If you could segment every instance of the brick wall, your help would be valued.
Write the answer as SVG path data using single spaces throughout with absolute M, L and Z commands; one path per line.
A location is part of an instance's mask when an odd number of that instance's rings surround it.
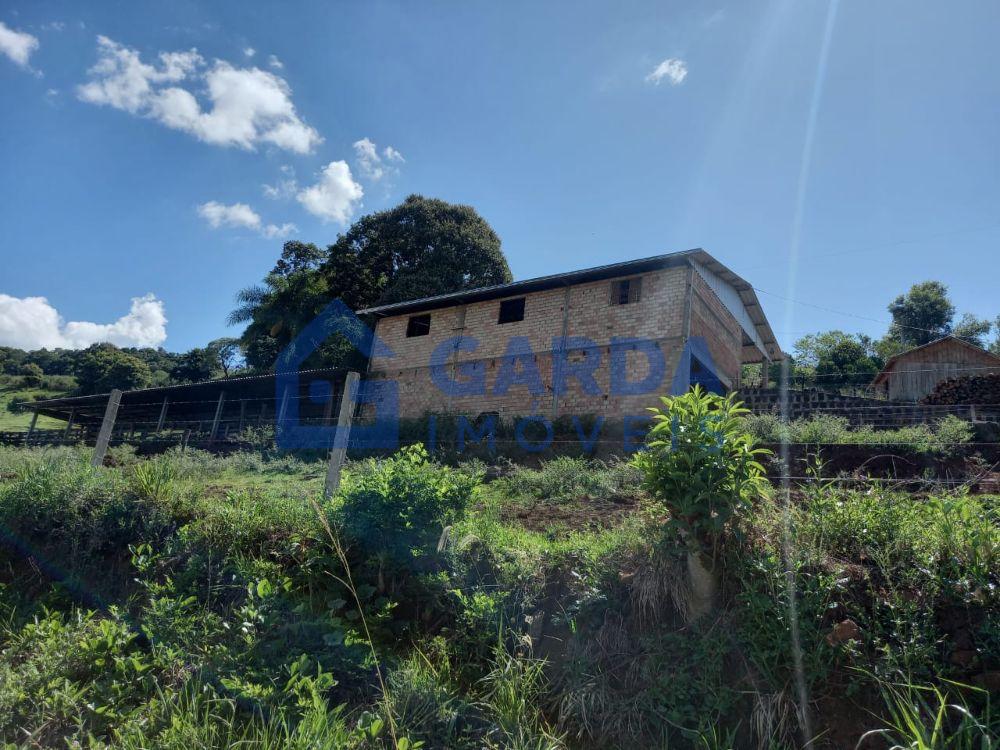
M 379 319 L 376 332 L 394 353 L 394 358 L 373 358 L 368 377 L 394 378 L 398 383 L 400 414 L 405 419 L 431 413 L 477 414 L 494 411 L 504 416 L 538 415 L 553 417 L 568 414 L 645 414 L 644 407 L 657 403 L 657 395 L 668 392 L 684 345 L 688 324 L 692 335 L 704 336 L 725 380 L 737 383 L 741 342 L 739 324 L 704 283 L 683 266 L 642 274 L 641 300 L 633 304 L 611 305 L 611 280 L 592 282 L 526 294 L 524 321 L 498 325 L 499 299 L 431 311 L 430 334 L 406 338 L 408 314 Z M 611 393 L 611 343 L 615 339 L 634 338 L 651 342 L 663 352 L 666 369 L 655 390 L 635 396 Z M 467 346 L 477 345 L 474 351 L 446 350 L 448 368 L 458 380 L 469 380 L 457 370 L 474 368 L 485 380 L 485 394 L 447 395 L 432 381 L 429 365 L 433 351 L 456 336 Z M 497 393 L 496 384 L 513 339 L 532 353 L 531 359 L 540 376 L 541 390 L 517 383 L 504 393 Z M 553 393 L 553 363 L 565 361 L 571 366 L 589 357 L 601 358 L 594 375 L 600 393 L 587 393 L 576 378 L 567 378 L 565 392 Z M 633 382 L 646 378 L 649 360 L 640 351 L 624 351 L 626 378 Z M 592 351 L 553 352 L 553 338 L 583 337 L 595 345 Z M 693 276 L 696 294 L 688 295 Z
M 712 356 L 716 372 L 728 388 L 738 388 L 742 353 L 742 341 L 743 333 L 739 323 L 725 307 L 716 294 L 698 274 L 693 274 L 692 286 L 691 317 L 690 335 L 705 338 Z

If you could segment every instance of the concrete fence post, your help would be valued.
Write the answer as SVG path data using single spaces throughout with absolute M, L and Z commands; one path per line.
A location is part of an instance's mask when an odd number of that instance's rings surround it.
M 75 407 L 71 407 L 69 413 L 66 426 L 64 430 L 63 439 L 64 441 L 68 440 L 74 425 L 75 411 Z
M 107 451 L 108 446 L 114 426 L 122 395 L 122 391 L 116 389 L 111 391 L 98 437 L 96 443 L 91 463 L 95 467 L 103 465 L 103 461 Z
M 159 434 L 163 429 L 167 416 L 169 404 L 169 397 L 164 397 L 163 403 L 161 409 L 156 428 L 156 434 Z
M 224 408 L 225 400 L 225 391 L 221 391 L 219 395 L 210 433 L 208 439 L 209 444 L 213 443 L 216 437 Z
M 328 467 L 324 488 L 324 497 L 329 498 L 338 491 L 340 482 L 342 467 L 345 462 L 354 408 L 354 400 L 356 396 L 360 376 L 357 372 L 351 371 L 347 373 L 340 401 L 335 440 L 330 452 Z
M 283 390 L 280 402 L 276 404 L 275 423 L 275 436 L 276 442 L 283 429 L 287 411 L 288 403 L 291 396 L 291 386 L 286 385 Z
M 25 440 L 25 447 L 29 444 L 35 430 L 38 417 L 38 413 L 36 409 L 32 411 L 32 416 L 28 431 Z

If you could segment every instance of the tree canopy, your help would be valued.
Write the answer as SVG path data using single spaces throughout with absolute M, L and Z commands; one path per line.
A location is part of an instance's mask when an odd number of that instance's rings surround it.
M 140 359 L 110 344 L 95 344 L 87 349 L 79 361 L 75 373 L 80 394 L 106 393 L 113 389 L 130 390 L 147 387 L 152 383 L 152 374 L 148 365 Z
M 937 281 L 926 281 L 912 286 L 906 294 L 900 295 L 887 307 L 893 319 L 888 334 L 889 338 L 894 339 L 907 348 L 924 344 L 951 333 L 953 319 L 956 311 L 948 296 L 947 286 Z
M 795 365 L 800 375 L 814 378 L 829 385 L 862 385 L 870 381 L 880 370 L 884 361 L 877 351 L 875 343 L 870 337 L 835 330 L 822 333 L 808 335 L 795 342 Z
M 512 278 L 498 235 L 473 208 L 413 194 L 395 208 L 362 217 L 323 251 L 314 244 L 295 241 L 285 242 L 280 258 L 261 284 L 241 291 L 237 296 L 238 305 L 228 319 L 231 324 L 247 323 L 241 339 L 248 366 L 258 370 L 271 370 L 280 352 L 335 298 L 355 310 L 386 303 L 509 282 Z M 344 340 L 334 336 L 310 360 L 316 365 L 343 366 L 357 357 Z

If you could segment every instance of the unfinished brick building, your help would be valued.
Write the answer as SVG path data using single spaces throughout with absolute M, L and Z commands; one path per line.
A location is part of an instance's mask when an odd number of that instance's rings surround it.
M 376 335 L 393 353 L 370 359 L 368 378 L 388 378 L 397 382 L 400 418 L 413 418 L 431 414 L 497 414 L 502 418 L 535 415 L 553 419 L 566 415 L 640 415 L 663 394 L 699 382 L 719 392 L 738 388 L 741 364 L 776 361 L 783 356 L 751 285 L 703 250 L 698 249 L 383 306 L 358 312 L 376 317 Z

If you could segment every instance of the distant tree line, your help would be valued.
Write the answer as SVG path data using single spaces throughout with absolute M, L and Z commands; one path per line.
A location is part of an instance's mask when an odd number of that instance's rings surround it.
M 60 349 L 27 351 L 0 346 L 0 374 L 18 377 L 23 387 L 39 387 L 46 376 L 70 376 L 75 380 L 77 393 L 81 395 L 107 392 L 116 388 L 124 390 L 196 382 L 235 375 L 245 368 L 238 340 L 230 338 L 222 338 L 184 353 L 173 353 L 160 348 L 121 348 L 109 343 L 100 343 L 81 350 Z

